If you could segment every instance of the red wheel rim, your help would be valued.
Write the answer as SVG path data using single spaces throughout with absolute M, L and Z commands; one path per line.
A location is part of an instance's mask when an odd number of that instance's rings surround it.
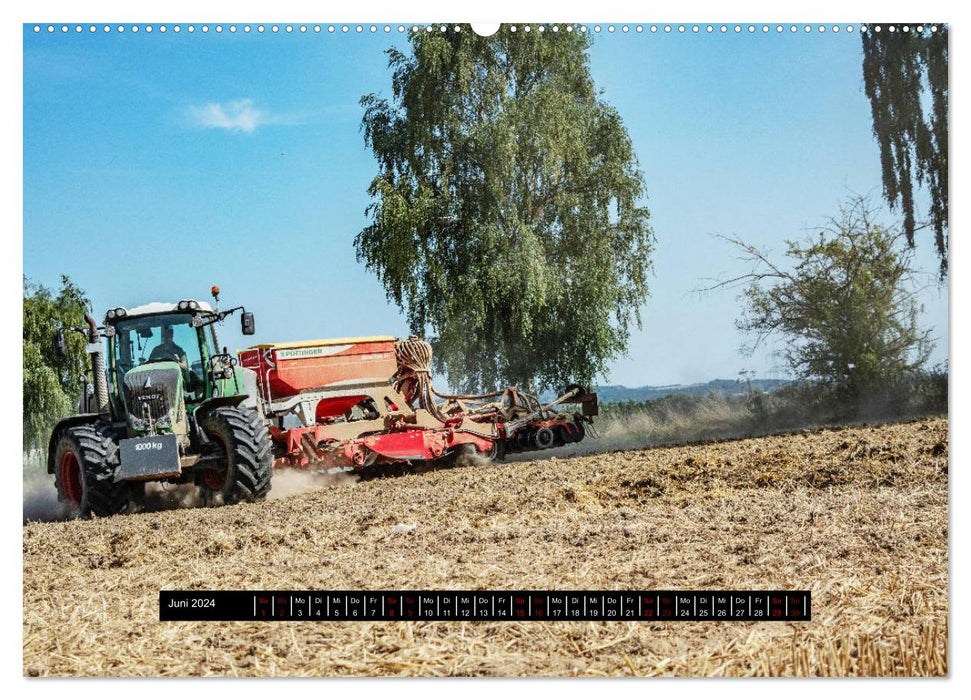
M 224 471 L 210 470 L 205 470 L 203 473 L 203 481 L 208 488 L 218 491 L 224 486 L 226 473 Z
M 76 507 L 81 505 L 83 491 L 80 466 L 76 457 L 73 452 L 67 451 L 62 457 L 60 468 L 61 485 L 64 496 L 67 502 Z

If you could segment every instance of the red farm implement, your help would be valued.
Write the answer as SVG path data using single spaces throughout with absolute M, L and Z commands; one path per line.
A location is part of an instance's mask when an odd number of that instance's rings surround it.
M 375 336 L 259 345 L 239 352 L 239 363 L 257 373 L 260 396 L 274 445 L 274 467 L 314 469 L 341 467 L 359 468 L 383 464 L 431 461 L 471 451 L 492 458 L 502 458 L 506 453 L 546 449 L 583 440 L 586 426 L 597 412 L 597 395 L 571 386 L 553 401 L 542 403 L 537 397 L 512 387 L 497 393 L 474 395 L 438 394 L 430 380 L 431 346 L 421 339 Z M 555 409 L 568 404 L 578 405 L 579 411 L 567 414 Z

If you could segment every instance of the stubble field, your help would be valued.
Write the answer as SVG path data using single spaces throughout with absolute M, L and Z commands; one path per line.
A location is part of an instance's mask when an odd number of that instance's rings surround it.
M 279 475 L 273 500 L 227 508 L 168 510 L 86 521 L 30 523 L 24 527 L 24 674 L 29 676 L 334 675 L 592 676 L 640 675 L 945 675 L 947 671 L 948 421 L 928 420 L 896 425 L 808 431 L 792 435 L 459 468 L 392 478 L 324 483 L 305 476 Z M 159 623 L 158 590 L 178 589 L 811 589 L 814 619 L 804 623 L 625 622 Z M 418 526 L 406 533 L 393 531 L 399 522 Z

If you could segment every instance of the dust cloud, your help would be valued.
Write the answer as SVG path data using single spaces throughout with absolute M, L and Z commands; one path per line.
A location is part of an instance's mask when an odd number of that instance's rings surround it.
M 51 522 L 71 519 L 71 510 L 58 500 L 53 476 L 47 473 L 45 461 L 37 455 L 25 455 L 23 462 L 23 524 L 30 522 Z M 169 484 L 158 482 L 144 483 L 144 493 L 135 496 L 130 512 L 152 512 L 185 508 L 198 508 L 206 505 L 202 489 L 192 484 Z M 314 472 L 283 469 L 274 472 L 271 489 L 267 500 L 277 500 L 308 492 L 341 484 L 347 484 L 359 481 L 357 476 L 344 471 Z
M 201 488 L 193 484 L 170 484 L 159 482 L 149 482 L 144 484 L 144 495 L 137 499 L 131 512 L 148 512 L 203 507 L 205 503 Z
M 291 469 L 282 469 L 274 472 L 271 492 L 267 495 L 268 500 L 277 500 L 287 498 L 299 494 L 343 484 L 354 483 L 358 481 L 358 476 L 342 470 L 319 471 L 302 471 Z
M 69 512 L 66 506 L 58 501 L 54 483 L 54 477 L 47 473 L 45 463 L 36 455 L 25 455 L 23 462 L 23 524 L 30 522 L 48 522 L 68 519 Z

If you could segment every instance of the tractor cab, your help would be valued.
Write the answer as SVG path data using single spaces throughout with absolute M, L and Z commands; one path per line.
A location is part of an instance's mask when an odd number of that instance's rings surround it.
M 107 361 L 108 391 L 112 415 L 119 421 L 126 420 L 134 434 L 176 432 L 185 435 L 179 424 L 200 404 L 215 397 L 245 393 L 232 366 L 236 363 L 233 357 L 219 350 L 216 325 L 228 312 L 218 313 L 205 301 L 185 300 L 176 303 L 152 303 L 129 309 L 119 307 L 108 311 L 105 318 L 105 334 L 108 346 Z M 242 332 L 250 335 L 254 329 L 252 314 L 244 312 L 241 317 Z
M 108 369 L 109 392 L 118 414 L 130 397 L 125 396 L 126 377 L 133 372 L 143 379 L 153 372 L 162 372 L 174 376 L 177 369 L 186 404 L 197 404 L 213 395 L 214 385 L 211 374 L 222 369 L 218 360 L 219 352 L 211 307 L 203 302 L 179 302 L 192 307 L 180 309 L 177 304 L 152 304 L 128 310 L 121 308 L 109 311 L 105 323 L 108 333 Z

